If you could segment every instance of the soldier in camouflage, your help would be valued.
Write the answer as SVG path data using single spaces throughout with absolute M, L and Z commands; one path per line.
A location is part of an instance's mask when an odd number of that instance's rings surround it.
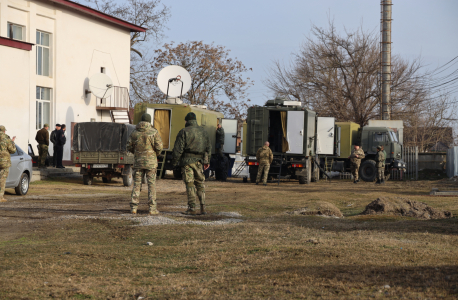
M 377 146 L 377 153 L 375 157 L 376 164 L 377 170 L 377 179 L 376 184 L 380 184 L 385 183 L 384 180 L 385 159 L 385 156 L 384 151 L 382 146 Z
M 270 143 L 266 141 L 263 147 L 259 148 L 256 154 L 256 158 L 258 163 L 259 163 L 258 171 L 256 181 L 256 185 L 258 185 L 261 180 L 262 179 L 263 179 L 263 183 L 265 187 L 267 184 L 268 175 L 270 168 L 270 164 L 272 163 L 273 159 L 273 154 L 270 148 L 269 147 Z
M 158 162 L 157 161 L 157 157 L 161 152 L 163 148 L 163 144 L 160 135 L 156 129 L 151 126 L 151 116 L 148 114 L 143 114 L 140 122 L 137 124 L 136 129 L 129 138 L 127 146 L 128 151 L 134 154 L 134 184 L 132 192 L 130 205 L 132 214 L 136 214 L 139 203 L 139 198 L 141 190 L 142 178 L 146 175 L 148 186 L 148 195 L 149 215 L 155 215 L 159 214 L 156 202 L 156 178 Z
M 6 182 L 11 164 L 10 155 L 16 152 L 16 147 L 14 142 L 16 137 L 11 138 L 5 134 L 6 130 L 5 126 L 0 126 L 0 202 L 4 202 L 8 201 L 4 199 L 4 195 Z
M 181 167 L 182 176 L 186 186 L 188 201 L 188 208 L 184 214 L 193 215 L 197 215 L 196 206 L 196 195 L 200 202 L 200 214 L 206 214 L 205 207 L 205 191 L 204 187 L 205 177 L 203 171 L 209 168 L 209 161 L 211 154 L 211 144 L 207 133 L 204 128 L 198 125 L 196 119 L 196 115 L 191 112 L 185 116 L 186 126 L 177 134 L 172 156 L 173 165 Z
M 354 183 L 358 183 L 359 181 L 359 170 L 361 162 L 361 160 L 366 157 L 365 156 L 363 149 L 360 148 L 359 145 L 354 145 L 354 149 L 352 151 L 350 156 L 349 157 L 351 164 L 351 173 L 353 174 L 354 178 Z
M 48 130 L 49 126 L 48 124 L 44 124 L 43 128 L 38 131 L 35 138 L 38 143 L 39 156 L 38 161 L 38 168 L 46 168 L 45 161 L 46 163 L 46 158 L 48 153 L 49 141 L 49 134 Z
M 215 149 L 217 154 L 218 154 L 221 156 L 223 156 L 224 146 L 225 138 L 225 134 L 224 129 L 223 129 L 221 124 L 219 124 L 217 125 L 216 136 L 216 145 Z

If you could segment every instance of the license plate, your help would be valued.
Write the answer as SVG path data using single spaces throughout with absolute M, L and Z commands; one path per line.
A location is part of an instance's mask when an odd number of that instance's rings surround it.
M 108 164 L 94 164 L 93 163 L 92 168 L 108 168 Z

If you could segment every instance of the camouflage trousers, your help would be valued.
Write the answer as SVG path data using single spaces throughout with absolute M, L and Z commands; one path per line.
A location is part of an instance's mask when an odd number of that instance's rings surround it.
M 5 191 L 6 182 L 9 172 L 9 168 L 5 168 L 7 169 L 0 169 L 0 199 L 4 199 L 3 198 Z
M 39 154 L 38 163 L 38 167 L 44 167 L 45 165 L 46 159 L 48 152 L 48 146 L 44 144 L 39 144 L 38 146 Z
M 267 184 L 268 175 L 270 168 L 270 164 L 260 164 L 258 168 L 257 178 L 256 179 L 256 183 L 259 183 L 263 178 L 263 184 Z
M 354 180 L 359 180 L 359 173 L 360 163 L 351 163 L 351 173 L 354 177 Z
M 184 166 L 181 170 L 183 179 L 186 185 L 186 189 L 188 200 L 188 208 L 191 210 L 195 210 L 196 204 L 196 195 L 199 200 L 201 205 L 205 205 L 205 190 L 204 188 L 205 176 L 203 172 L 203 167 L 201 162 L 197 162 Z
M 142 182 L 142 178 L 146 175 L 148 187 L 148 204 L 150 210 L 157 210 L 156 197 L 156 175 L 157 169 L 155 168 L 150 170 L 148 169 L 135 169 L 133 178 L 134 182 L 133 190 L 132 190 L 130 207 L 133 209 L 137 208 L 139 204 L 139 199 L 141 191 Z
M 384 180 L 384 167 L 381 167 L 377 168 L 377 179 L 380 180 Z

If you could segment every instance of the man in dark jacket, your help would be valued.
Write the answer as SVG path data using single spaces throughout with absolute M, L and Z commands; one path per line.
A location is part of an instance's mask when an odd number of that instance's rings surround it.
M 221 156 L 223 156 L 224 147 L 225 135 L 224 129 L 223 129 L 221 124 L 219 124 L 217 125 L 216 136 L 216 148 L 215 146 L 216 153 L 220 155 Z
M 63 153 L 63 149 L 64 145 L 66 142 L 65 131 L 61 129 L 66 127 L 64 126 L 66 125 L 62 125 L 60 130 L 57 131 L 56 134 L 55 154 L 56 158 L 56 168 L 66 168 L 62 165 Z
M 205 209 L 205 192 L 204 188 L 205 176 L 203 171 L 208 169 L 211 152 L 211 144 L 207 133 L 203 127 L 198 125 L 196 119 L 196 115 L 190 111 L 185 118 L 186 124 L 184 128 L 177 135 L 172 155 L 172 165 L 181 167 L 181 171 L 186 188 L 188 199 L 188 210 L 183 214 L 196 215 L 196 195 L 199 199 L 200 203 L 201 214 L 206 214 Z
M 61 126 L 60 124 L 56 124 L 55 129 L 51 134 L 50 136 L 50 140 L 53 144 L 53 167 L 56 167 L 57 165 L 56 147 L 56 135 L 59 130 L 61 130 Z
M 35 138 L 38 143 L 39 158 L 38 161 L 38 168 L 46 168 L 45 161 L 46 163 L 46 158 L 48 153 L 49 139 L 49 131 L 48 133 L 49 125 L 44 123 L 44 127 L 38 131 Z

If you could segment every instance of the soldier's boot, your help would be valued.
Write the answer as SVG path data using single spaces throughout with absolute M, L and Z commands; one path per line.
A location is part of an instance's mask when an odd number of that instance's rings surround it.
M 356 184 L 360 181 L 358 179 L 354 179 L 354 184 Z
M 379 180 L 378 178 L 375 184 L 381 184 L 380 178 Z
M 7 202 L 7 200 L 3 198 L 2 199 L 1 197 L 0 202 Z
M 260 182 L 256 182 L 256 185 L 260 184 L 258 183 Z
M 205 215 L 207 214 L 205 210 L 205 193 L 201 188 L 200 192 L 198 189 L 197 194 L 197 196 L 199 200 L 200 204 L 200 213 L 201 215 Z
M 137 214 L 137 207 L 135 207 L 131 206 L 131 214 Z
M 381 180 L 381 184 L 385 184 L 385 179 L 383 177 Z
M 207 213 L 205 209 L 205 205 L 203 204 L 201 204 L 200 207 L 200 214 L 202 215 L 206 215 Z
M 150 208 L 149 211 L 149 215 L 157 215 L 161 213 L 156 209 L 154 208 Z
M 181 214 L 188 215 L 198 215 L 198 213 L 194 208 L 188 207 L 188 209 L 184 212 Z

